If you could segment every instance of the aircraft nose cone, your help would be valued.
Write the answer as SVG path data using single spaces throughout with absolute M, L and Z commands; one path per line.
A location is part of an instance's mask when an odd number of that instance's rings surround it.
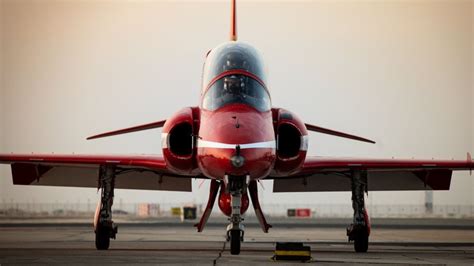
M 214 178 L 223 179 L 226 175 L 233 176 L 244 176 L 248 175 L 253 179 L 263 178 L 269 175 L 275 161 L 276 155 L 276 150 L 274 130 L 272 116 L 272 112 L 258 112 L 254 109 L 246 105 L 240 104 L 230 104 L 212 112 L 205 110 L 201 112 L 199 132 L 199 138 L 197 142 L 197 163 L 203 175 Z
M 236 168 L 241 168 L 245 163 L 245 158 L 243 156 L 239 155 L 235 155 L 230 158 L 230 160 L 232 165 Z

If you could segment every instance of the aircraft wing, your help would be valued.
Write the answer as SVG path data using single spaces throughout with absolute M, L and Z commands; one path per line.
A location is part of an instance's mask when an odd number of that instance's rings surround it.
M 99 169 L 101 165 L 108 164 L 116 165 L 118 171 L 115 183 L 115 188 L 128 189 L 164 190 L 171 191 L 191 191 L 191 178 L 197 176 L 181 176 L 174 174 L 167 169 L 165 161 L 162 156 L 152 155 L 137 155 L 127 156 L 105 155 L 27 155 L 0 154 L 0 164 L 10 164 L 13 178 L 13 184 L 18 185 L 36 185 L 55 186 L 78 187 L 98 187 Z
M 410 160 L 388 159 L 361 159 L 341 158 L 319 157 L 307 157 L 301 171 L 295 175 L 287 177 L 269 177 L 269 179 L 274 179 L 274 192 L 292 192 L 335 191 L 351 191 L 351 182 L 350 175 L 351 171 L 356 170 L 366 171 L 367 175 L 368 191 L 375 191 L 400 190 L 449 190 L 452 172 L 458 170 L 470 170 L 474 168 L 474 164 L 469 153 L 467 160 L 463 161 L 447 160 L 443 161 L 439 160 Z

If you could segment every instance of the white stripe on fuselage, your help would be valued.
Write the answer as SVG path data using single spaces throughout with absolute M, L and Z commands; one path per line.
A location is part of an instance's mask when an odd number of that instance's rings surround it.
M 197 145 L 198 148 L 208 148 L 229 149 L 235 149 L 237 145 L 239 145 L 241 150 L 242 149 L 263 148 L 267 148 L 276 149 L 276 141 L 258 142 L 254 143 L 238 144 L 230 144 L 217 142 L 202 140 L 198 140 Z
M 259 142 L 253 143 L 241 144 L 231 144 L 202 140 L 198 140 L 197 147 L 206 148 L 212 148 L 231 149 L 235 149 L 236 146 L 239 145 L 241 149 L 260 148 L 269 148 L 276 149 L 276 141 Z M 308 135 L 303 135 L 305 136 L 301 136 L 301 140 L 300 151 L 308 151 Z M 168 133 L 162 133 L 162 148 L 168 148 Z

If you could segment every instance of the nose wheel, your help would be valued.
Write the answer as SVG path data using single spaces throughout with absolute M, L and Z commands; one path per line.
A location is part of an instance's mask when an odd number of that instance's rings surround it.
M 243 231 L 239 230 L 231 230 L 229 231 L 228 232 L 228 237 L 230 244 L 230 251 L 232 255 L 239 255 L 240 253 L 241 247 L 241 243 L 243 240 Z
M 227 183 L 226 188 L 228 188 L 231 195 L 231 205 L 232 211 L 231 216 L 229 219 L 230 223 L 227 228 L 227 239 L 230 243 L 230 250 L 232 255 L 236 255 L 240 254 L 241 246 L 241 242 L 243 242 L 244 236 L 244 227 L 241 223 L 244 219 L 242 218 L 241 209 L 241 204 L 242 194 L 247 192 L 247 188 L 246 177 L 230 177 L 226 176 L 224 180 Z

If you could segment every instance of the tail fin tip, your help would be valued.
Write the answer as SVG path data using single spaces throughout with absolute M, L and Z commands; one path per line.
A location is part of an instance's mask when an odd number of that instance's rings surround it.
M 232 0 L 231 5 L 231 29 L 230 40 L 233 41 L 237 41 L 237 24 L 236 4 L 236 0 Z

